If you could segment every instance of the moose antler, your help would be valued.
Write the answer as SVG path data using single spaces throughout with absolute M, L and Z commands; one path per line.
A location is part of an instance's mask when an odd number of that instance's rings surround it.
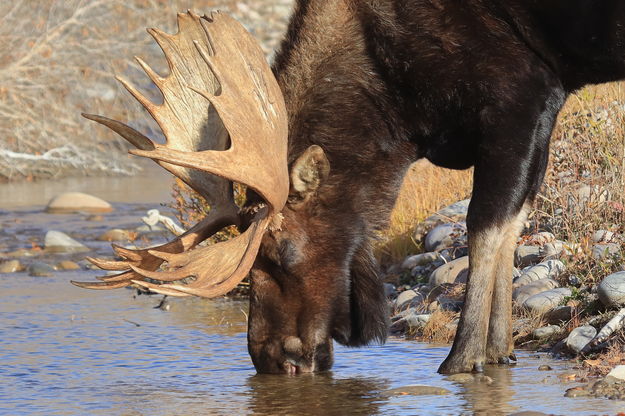
M 169 76 L 162 78 L 138 57 L 138 62 L 163 94 L 163 104 L 156 106 L 126 81 L 117 78 L 133 96 L 144 106 L 159 125 L 167 139 L 165 145 L 158 144 L 123 123 L 100 116 L 83 115 L 112 129 L 136 147 L 129 153 L 150 158 L 186 183 L 204 197 L 211 207 L 208 216 L 187 232 L 168 243 L 151 249 L 130 250 L 114 246 L 116 252 L 124 261 L 89 260 L 100 268 L 121 273 L 100 278 L 100 283 L 71 282 L 78 286 L 93 289 L 114 289 L 135 283 L 156 292 L 176 296 L 195 295 L 205 297 L 219 296 L 233 289 L 248 273 L 258 252 L 263 233 L 272 222 L 277 220 L 288 196 L 287 145 L 287 115 L 282 94 L 257 42 L 236 20 L 219 12 L 200 17 L 190 12 L 178 15 L 178 34 L 170 35 L 154 29 L 148 30 L 164 52 L 170 71 Z M 195 247 L 227 225 L 240 225 L 238 210 L 233 198 L 232 181 L 240 182 L 258 193 L 266 202 L 257 206 L 255 215 L 247 230 L 234 239 L 204 247 Z M 157 284 L 146 282 L 147 277 L 164 283 L 190 278 L 195 278 L 188 284 Z M 161 272 L 156 271 L 165 262 L 174 270 Z

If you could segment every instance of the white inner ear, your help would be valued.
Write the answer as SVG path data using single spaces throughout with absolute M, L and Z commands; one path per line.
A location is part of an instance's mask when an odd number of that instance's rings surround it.
M 326 179 L 329 174 L 330 169 L 329 162 L 322 148 L 316 145 L 312 145 L 297 159 L 292 168 L 291 173 L 291 187 L 294 192 L 304 195 L 313 192 L 318 189 L 322 181 Z

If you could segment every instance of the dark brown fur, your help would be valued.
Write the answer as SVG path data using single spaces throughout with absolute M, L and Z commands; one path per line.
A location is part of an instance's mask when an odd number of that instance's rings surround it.
M 307 190 L 293 189 L 281 229 L 267 235 L 252 274 L 252 293 L 249 328 L 249 349 L 259 372 L 317 371 L 330 368 L 332 361 L 332 338 L 347 346 L 385 340 L 388 313 L 379 270 L 371 253 L 371 240 L 385 228 L 403 176 L 411 162 L 424 157 L 441 166 L 460 170 L 475 165 L 474 190 L 468 217 L 471 272 L 464 311 L 452 350 L 440 372 L 478 371 L 485 362 L 506 362 L 512 351 L 509 309 L 511 254 L 523 208 L 537 194 L 547 162 L 549 138 L 557 115 L 568 94 L 586 84 L 625 78 L 625 1 L 606 0 L 299 0 L 289 30 L 273 66 L 289 111 L 289 162 L 293 165 L 312 144 L 323 148 L 331 171 Z M 314 174 L 321 162 L 299 161 Z

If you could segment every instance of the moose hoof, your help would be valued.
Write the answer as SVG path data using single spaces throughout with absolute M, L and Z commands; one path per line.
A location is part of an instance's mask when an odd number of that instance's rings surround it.
M 444 374 L 453 374 L 474 372 L 477 373 L 484 373 L 484 361 L 482 360 L 460 357 L 453 356 L 449 356 L 441 365 L 438 370 L 439 373 Z

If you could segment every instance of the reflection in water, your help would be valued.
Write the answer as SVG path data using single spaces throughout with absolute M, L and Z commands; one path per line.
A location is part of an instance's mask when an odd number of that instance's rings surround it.
M 359 378 L 335 379 L 331 373 L 313 375 L 307 374 L 295 377 L 286 377 L 275 375 L 256 375 L 249 378 L 248 383 L 250 390 L 250 410 L 256 415 L 299 415 L 310 414 L 331 416 L 336 415 L 370 415 L 379 413 L 381 403 L 380 392 L 388 387 L 388 383 L 380 380 Z
M 521 353 L 519 365 L 514 368 L 489 368 L 487 374 L 495 380 L 491 386 L 483 383 L 456 384 L 436 373 L 437 366 L 446 355 L 448 348 L 394 340 L 385 345 L 354 349 L 336 348 L 336 363 L 332 373 L 291 377 L 256 375 L 247 353 L 246 324 L 247 302 L 227 300 L 169 299 L 170 311 L 154 309 L 162 297 L 136 296 L 133 290 L 103 292 L 82 290 L 69 284 L 69 280 L 93 280 L 96 271 L 60 272 L 49 278 L 28 276 L 24 273 L 0 275 L 0 414 L 161 415 L 255 414 L 368 415 L 506 414 L 517 411 L 530 410 L 559 414 L 614 414 L 622 408 L 619 402 L 595 399 L 566 399 L 561 397 L 568 386 L 557 382 L 557 372 L 537 372 L 538 365 L 547 363 L 562 372 L 568 363 L 538 360 Z M 27 244 L 29 238 L 43 235 L 47 226 L 92 236 L 111 224 L 122 226 L 136 220 L 145 207 L 126 204 L 106 216 L 102 223 L 85 223 L 81 215 L 45 216 L 32 209 L 0 217 L 4 228 L 0 235 L 0 245 L 12 249 Z M 387 396 L 384 391 L 412 385 L 425 385 L 445 388 L 451 393 L 444 396 Z M 109 252 L 108 244 L 85 239 L 95 251 Z

